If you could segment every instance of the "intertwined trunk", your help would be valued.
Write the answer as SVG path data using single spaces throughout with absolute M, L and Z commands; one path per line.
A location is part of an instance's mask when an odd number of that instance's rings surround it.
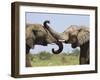
M 62 52 L 63 48 L 63 44 L 58 40 L 61 39 L 61 35 L 57 32 L 55 31 L 46 24 L 51 22 L 49 21 L 45 21 L 44 24 L 44 28 L 48 30 L 52 36 L 56 39 L 56 42 L 55 42 L 59 47 L 59 49 L 57 50 L 52 49 L 52 52 L 55 54 L 60 54 L 58 53 Z

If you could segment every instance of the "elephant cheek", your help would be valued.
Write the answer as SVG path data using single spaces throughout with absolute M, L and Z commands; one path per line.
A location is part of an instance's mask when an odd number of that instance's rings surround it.
M 49 44 L 57 42 L 56 41 L 56 39 L 51 36 L 47 36 L 46 38 L 46 42 Z
M 72 48 L 76 48 L 78 45 L 78 40 L 76 36 L 73 36 L 71 42 L 72 40 L 71 45 L 72 43 Z
M 72 43 L 73 44 L 77 43 L 77 41 L 78 41 L 76 36 L 71 36 L 69 40 L 71 44 Z

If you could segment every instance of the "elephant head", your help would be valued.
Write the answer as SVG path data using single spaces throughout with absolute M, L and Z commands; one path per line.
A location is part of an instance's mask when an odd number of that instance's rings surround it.
M 79 27 L 75 25 L 73 25 L 71 26 L 65 30 L 62 34 L 63 39 L 65 40 L 64 43 L 70 43 L 72 47 L 73 48 L 80 47 L 80 51 L 79 64 L 89 64 L 90 60 L 89 55 L 90 55 L 89 46 L 90 39 L 88 38 L 90 38 L 90 34 L 89 29 L 88 27 L 82 26 Z
M 49 44 L 56 43 L 59 47 L 59 49 L 53 53 L 58 54 L 59 53 L 63 50 L 63 46 L 62 43 L 58 41 L 56 37 L 51 34 L 48 30 L 48 29 L 45 28 L 44 25 L 38 24 L 27 24 L 26 27 L 26 47 L 27 45 L 26 49 L 27 47 L 26 52 L 30 52 L 29 51 L 30 48 L 34 48 L 34 45 L 40 45 L 47 46 Z M 48 23 L 46 21 L 45 20 L 44 24 Z
M 26 34 L 25 32 L 26 39 L 25 37 L 26 41 L 26 67 L 31 67 L 32 66 L 28 57 L 28 55 L 30 48 L 34 48 L 35 45 L 40 45 L 47 46 L 47 44 L 49 44 L 56 43 L 59 47 L 59 49 L 55 51 L 54 50 L 53 48 L 53 53 L 57 54 L 61 52 L 63 50 L 63 46 L 61 42 L 59 42 L 57 38 L 55 38 L 57 37 L 52 35 L 54 34 L 52 34 L 48 31 L 49 30 L 45 28 L 44 25 L 38 24 L 26 24 Z M 45 21 L 44 24 L 47 24 L 49 22 Z
M 90 39 L 89 35 L 90 36 L 89 32 L 89 28 L 87 27 L 81 26 L 79 27 L 75 25 L 71 25 L 70 27 L 65 30 L 62 34 L 62 36 L 65 41 L 65 43 L 71 43 L 72 44 L 72 48 L 75 48 L 81 46 L 86 43 L 89 42 L 89 37 Z

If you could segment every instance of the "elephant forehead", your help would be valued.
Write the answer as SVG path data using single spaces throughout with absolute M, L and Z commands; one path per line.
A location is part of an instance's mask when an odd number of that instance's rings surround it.
M 66 30 L 68 31 L 64 31 L 63 34 L 64 35 L 68 36 L 69 34 L 72 35 L 77 35 L 78 31 L 79 30 Z
M 65 31 L 66 33 L 70 33 L 72 35 L 77 35 L 79 27 L 76 25 L 72 25 L 68 27 Z
M 68 32 L 64 32 L 60 35 L 62 35 L 62 39 L 67 40 L 69 39 L 69 35 Z
M 26 29 L 29 33 L 30 32 L 33 30 L 39 31 L 43 31 L 45 34 L 45 31 L 42 25 L 40 24 L 28 24 L 28 28 L 27 26 Z
M 74 31 L 69 33 L 72 35 L 73 35 L 77 36 L 78 32 L 79 31 Z
M 40 24 L 34 24 L 33 26 L 32 24 L 32 29 L 37 30 L 44 30 L 42 25 Z
M 68 28 L 66 29 L 69 31 L 73 31 L 78 30 L 78 26 L 76 25 L 72 25 Z

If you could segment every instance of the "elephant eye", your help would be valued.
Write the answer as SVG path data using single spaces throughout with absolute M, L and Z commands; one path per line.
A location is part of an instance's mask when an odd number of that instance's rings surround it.
M 76 43 L 77 41 L 77 37 L 75 35 L 71 35 L 70 33 L 69 42 L 72 43 Z
M 77 38 L 74 34 L 71 38 L 72 38 L 72 42 L 75 43 L 77 42 Z
M 37 35 L 38 30 L 37 32 L 37 30 L 32 30 L 33 34 L 36 35 Z

